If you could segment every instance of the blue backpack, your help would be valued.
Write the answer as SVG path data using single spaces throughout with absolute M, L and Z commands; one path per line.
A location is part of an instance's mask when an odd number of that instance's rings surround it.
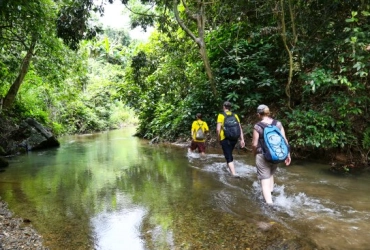
M 288 157 L 289 151 L 289 146 L 286 142 L 279 129 L 276 125 L 278 120 L 273 120 L 272 124 L 267 124 L 260 122 L 256 124 L 263 129 L 262 137 L 260 133 L 259 142 L 261 146 L 264 157 L 268 162 L 276 164 L 284 161 Z

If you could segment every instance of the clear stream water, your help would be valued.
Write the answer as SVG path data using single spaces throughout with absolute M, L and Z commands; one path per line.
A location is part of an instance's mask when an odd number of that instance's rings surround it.
M 188 154 L 186 148 L 173 145 L 150 145 L 147 141 L 133 137 L 134 127 L 120 130 L 81 136 L 68 136 L 60 139 L 61 147 L 49 150 L 33 152 L 10 159 L 10 166 L 0 173 L 0 195 L 9 205 L 15 216 L 29 219 L 34 227 L 43 235 L 45 245 L 52 249 L 100 249 L 104 250 L 125 249 L 133 250 L 154 249 L 370 249 L 370 174 L 340 176 L 334 175 L 328 171 L 329 166 L 305 161 L 293 161 L 291 166 L 279 168 L 275 178 L 276 182 L 274 197 L 275 209 L 268 208 L 263 204 L 252 155 L 234 153 L 236 169 L 241 179 L 230 178 L 222 153 L 219 149 L 210 149 L 204 159 L 195 153 Z

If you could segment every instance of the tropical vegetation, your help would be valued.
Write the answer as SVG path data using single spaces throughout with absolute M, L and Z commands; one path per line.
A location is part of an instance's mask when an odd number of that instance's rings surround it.
M 213 131 L 215 127 L 215 120 L 224 100 L 233 102 L 233 110 L 241 116 L 246 136 L 251 135 L 257 105 L 263 103 L 270 107 L 275 118 L 281 120 L 285 126 L 295 156 L 311 156 L 318 153 L 345 154 L 348 160 L 368 165 L 370 154 L 370 86 L 369 82 L 370 42 L 370 1 L 310 0 L 247 1 L 243 0 L 228 1 L 144 0 L 122 0 L 130 16 L 132 27 L 155 28 L 148 41 L 140 42 L 130 39 L 128 31 L 101 27 L 95 15 L 104 14 L 104 5 L 114 1 L 71 0 L 2 0 L 0 4 L 0 97 L 2 101 L 2 115 L 15 118 L 32 117 L 52 127 L 55 134 L 82 133 L 117 128 L 126 123 L 138 122 L 137 136 L 150 139 L 157 137 L 167 141 L 188 137 L 190 125 L 196 113 L 201 112 Z

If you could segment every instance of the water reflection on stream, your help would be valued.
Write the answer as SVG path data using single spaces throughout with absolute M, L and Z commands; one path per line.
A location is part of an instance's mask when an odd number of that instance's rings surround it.
M 35 228 L 43 235 L 45 244 L 52 249 L 100 249 L 104 250 L 123 249 L 247 249 L 355 249 L 370 249 L 370 196 L 369 173 L 358 176 L 334 176 L 327 171 L 329 166 L 295 160 L 290 167 L 280 167 L 276 176 L 275 200 L 276 208 L 272 210 L 263 205 L 260 188 L 257 182 L 253 158 L 249 155 L 235 155 L 236 170 L 242 178 L 236 179 L 229 176 L 220 150 L 210 150 L 205 159 L 196 154 L 189 154 L 182 147 L 150 145 L 147 141 L 132 137 L 134 128 L 91 135 L 65 137 L 60 139 L 61 147 L 53 150 L 34 152 L 11 159 L 11 165 L 0 176 L 0 194 L 17 216 L 30 219 Z

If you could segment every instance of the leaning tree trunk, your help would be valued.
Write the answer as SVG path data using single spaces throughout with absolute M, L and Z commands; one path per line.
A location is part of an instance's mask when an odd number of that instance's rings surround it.
M 19 89 L 28 71 L 29 67 L 33 54 L 36 44 L 37 40 L 36 36 L 33 36 L 30 46 L 28 49 L 27 53 L 22 63 L 21 68 L 17 77 L 11 86 L 3 100 L 3 109 L 7 109 L 11 107 L 14 102 L 15 99 Z
M 173 0 L 173 8 L 176 20 L 182 29 L 191 37 L 193 41 L 195 41 L 198 46 L 199 50 L 204 66 L 206 72 L 208 77 L 213 94 L 216 96 L 217 92 L 214 78 L 210 62 L 208 56 L 206 48 L 204 36 L 205 20 L 204 3 L 199 2 L 198 13 L 196 14 L 190 13 L 190 12 L 184 0 L 182 2 L 185 8 L 185 12 L 190 19 L 197 23 L 197 27 L 198 37 L 196 37 L 192 31 L 186 26 L 181 18 L 180 18 L 178 10 L 178 0 Z

